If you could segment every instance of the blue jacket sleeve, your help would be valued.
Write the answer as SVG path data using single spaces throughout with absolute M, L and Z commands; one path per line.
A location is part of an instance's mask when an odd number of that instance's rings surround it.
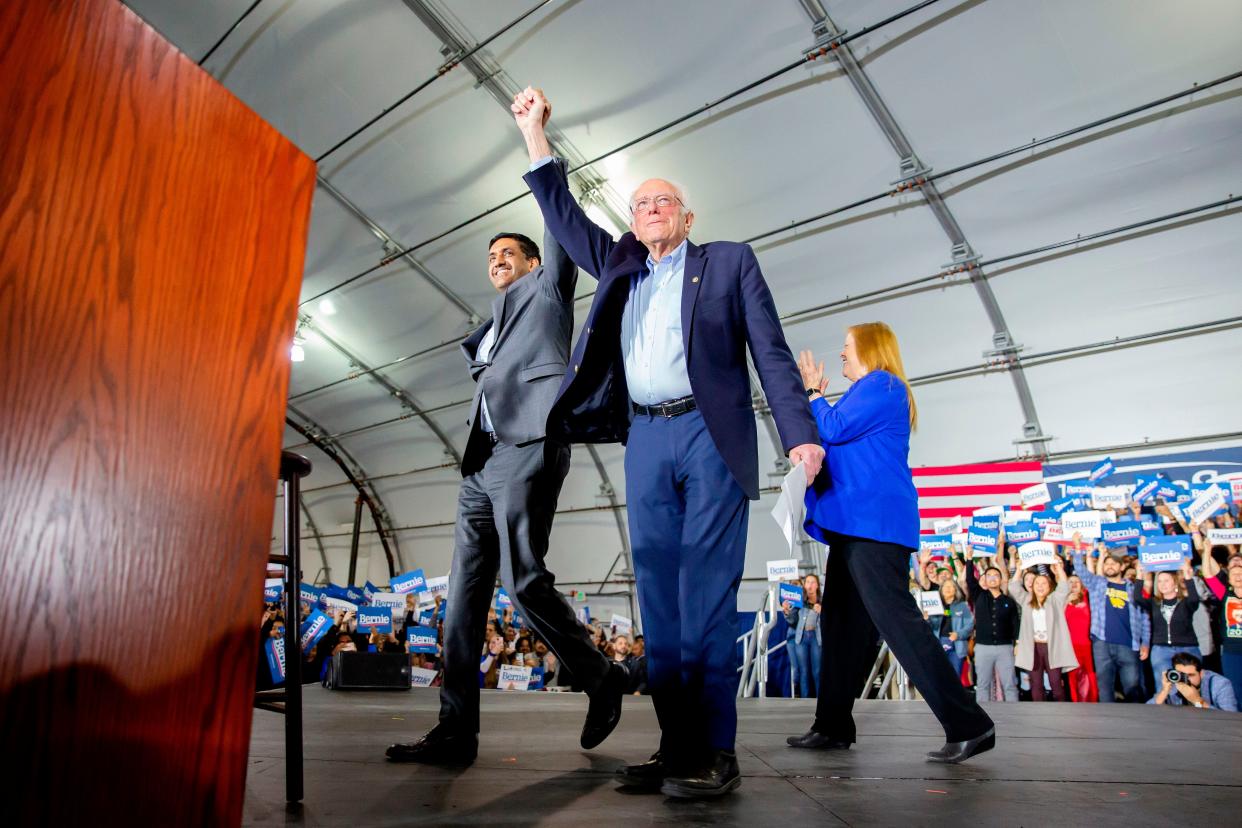
M 814 422 L 811 417 L 798 368 L 786 341 L 772 297 L 752 248 L 744 244 L 742 256 L 740 286 L 747 343 L 786 453 L 798 445 L 817 443 Z
M 813 400 L 811 406 L 821 441 L 828 446 L 847 443 L 879 430 L 886 425 L 891 412 L 893 388 L 886 388 L 882 378 L 868 374 L 850 394 L 832 405 L 823 397 Z
M 1103 577 L 1089 571 L 1085 563 L 1083 554 L 1077 551 L 1072 554 L 1072 558 L 1074 567 L 1074 574 L 1078 576 L 1086 588 L 1090 592 L 1094 592 L 1097 588 L 1101 588 L 1105 580 Z
M 1212 697 L 1211 702 L 1217 709 L 1228 712 L 1238 712 L 1238 705 L 1235 692 L 1230 681 L 1223 677 L 1219 677 L 1224 680 L 1213 680 L 1212 685 Z
M 528 172 L 524 177 L 541 210 L 547 230 L 556 238 L 575 263 L 598 280 L 603 272 L 608 256 L 616 243 L 608 233 L 591 221 L 571 193 L 562 160 L 558 159 Z

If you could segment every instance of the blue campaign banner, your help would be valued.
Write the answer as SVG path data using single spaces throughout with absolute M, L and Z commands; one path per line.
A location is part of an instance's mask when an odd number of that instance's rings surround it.
M 1068 496 L 1052 501 L 1045 505 L 1045 511 L 1051 512 L 1058 516 L 1066 511 L 1077 510 L 1080 504 L 1081 498 L 1076 496 Z
M 990 529 L 983 529 L 977 528 L 977 522 L 969 528 L 967 542 L 972 550 L 979 552 L 992 553 L 997 552 L 998 538 L 998 531 Z
M 1131 499 L 1136 502 L 1141 504 L 1146 502 L 1155 496 L 1160 486 L 1160 479 L 1155 476 L 1144 476 L 1140 475 L 1136 477 L 1135 488 L 1131 495 Z
M 1116 469 L 1115 465 L 1110 457 L 1106 457 L 1103 461 L 1091 468 L 1087 478 L 1092 484 L 1100 482 L 1112 476 Z
M 1163 478 L 1156 496 L 1171 500 L 1192 484 L 1213 481 L 1230 474 L 1242 474 L 1242 446 L 1200 450 L 1162 454 L 1145 454 L 1128 457 L 1116 462 L 1116 467 L 1110 478 L 1110 485 L 1136 484 L 1139 476 L 1149 478 L 1157 473 Z M 1045 464 L 1043 470 L 1044 476 L 1049 485 L 1086 479 L 1090 471 L 1096 464 L 1089 461 L 1063 464 Z
M 1163 534 L 1162 522 L 1158 518 L 1144 513 L 1140 514 L 1139 521 L 1141 529 L 1144 533 L 1151 532 L 1159 532 Z
M 513 606 L 512 600 L 503 587 L 499 588 L 495 600 L 495 605 L 496 609 L 501 610 L 509 608 Z
M 1034 521 L 1015 523 L 1006 529 L 1006 539 L 1007 543 L 1015 544 L 1021 544 L 1029 542 L 1038 541 L 1041 535 L 1041 527 Z M 1055 522 L 1055 516 L 1049 519 Z
M 264 648 L 273 685 L 285 682 L 286 674 L 285 642 L 283 637 L 277 638 L 268 638 Z
M 425 626 L 430 625 L 434 619 L 435 613 L 435 607 L 428 607 L 421 611 L 417 620 L 418 624 Z
M 1187 558 L 1182 542 L 1150 542 L 1139 548 L 1139 560 L 1146 572 L 1175 571 L 1181 569 Z
M 397 576 L 390 580 L 390 585 L 394 593 L 402 594 L 425 591 L 426 587 L 424 574 L 421 568 Z
M 1121 520 L 1113 523 L 1105 523 L 1101 525 L 1101 540 L 1107 547 L 1119 547 L 1137 545 L 1144 529 L 1138 521 L 1130 520 Z
M 544 686 L 544 677 L 545 671 L 543 667 L 532 668 L 531 680 L 528 686 L 528 690 L 541 690 Z
M 300 627 L 299 634 L 302 652 L 306 653 L 322 639 L 332 625 L 331 619 L 325 614 L 314 609 Z
M 367 603 L 371 600 L 373 595 L 382 591 L 368 580 L 362 590 L 364 596 Z
M 787 602 L 791 604 L 794 608 L 800 608 L 803 606 L 802 593 L 802 589 L 794 584 L 780 583 L 778 604 L 783 605 Z
M 970 527 L 971 530 L 979 529 L 980 530 L 996 532 L 999 528 L 1000 524 L 1000 517 L 997 515 L 972 516 Z
M 361 604 L 369 601 L 369 597 L 359 588 L 350 586 L 345 591 L 345 598 L 351 602 L 357 604 Z
M 312 607 L 317 607 L 322 603 L 323 591 L 305 583 L 300 583 L 300 601 Z
M 348 590 L 344 587 L 336 584 L 330 583 L 323 591 L 324 596 L 332 598 L 336 598 L 353 602 L 348 594 Z
M 409 652 L 435 654 L 436 650 L 437 636 L 435 628 L 424 626 L 411 626 L 407 632 L 407 640 L 409 644 Z
M 380 607 L 360 607 L 357 616 L 357 627 L 361 630 L 373 631 L 381 633 L 392 633 L 392 616 L 391 609 L 385 605 Z
M 284 590 L 283 585 L 279 584 L 275 584 L 264 587 L 264 603 L 276 603 L 280 601 Z
M 934 552 L 943 552 L 948 550 L 952 544 L 952 539 L 951 535 L 943 534 L 933 534 L 920 536 L 920 549 L 928 550 Z
M 1091 482 L 1077 483 L 1068 482 L 1060 485 L 1060 487 L 1063 497 L 1089 497 L 1094 486 Z
M 1059 521 L 1060 514 L 1052 511 L 1032 512 L 1030 518 L 1030 522 L 1034 524 L 1041 529 L 1049 523 L 1055 523 Z

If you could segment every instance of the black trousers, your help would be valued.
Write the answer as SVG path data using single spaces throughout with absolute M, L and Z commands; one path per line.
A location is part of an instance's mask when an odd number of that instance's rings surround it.
M 467 733 L 479 732 L 479 667 L 487 619 L 497 575 L 529 625 L 556 656 L 560 665 L 573 675 L 575 685 L 593 691 L 603 679 L 609 665 L 554 584 L 556 580 L 544 563 L 560 490 L 570 464 L 569 446 L 550 439 L 518 447 L 498 442 L 479 468 L 463 479 L 459 493 L 454 552 L 445 619 L 440 721 L 450 728 Z
M 933 631 L 922 615 L 908 588 L 909 547 L 829 533 L 830 546 L 820 620 L 823 640 L 821 675 L 822 684 L 813 729 L 835 738 L 856 741 L 856 729 L 851 710 L 874 661 L 877 638 L 883 638 L 945 730 L 946 741 L 955 742 L 975 738 L 994 726 L 991 720 L 961 684 Z

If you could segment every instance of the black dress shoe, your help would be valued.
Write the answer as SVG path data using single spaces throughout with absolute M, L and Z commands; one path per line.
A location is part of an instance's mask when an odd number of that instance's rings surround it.
M 995 745 L 995 728 L 989 728 L 985 733 L 973 739 L 959 742 L 946 743 L 940 750 L 927 753 L 928 761 L 938 763 L 949 763 L 954 764 L 963 762 L 975 755 L 991 750 Z
M 740 785 L 741 777 L 735 753 L 731 751 L 718 751 L 712 751 L 710 760 L 706 767 L 688 776 L 671 776 L 666 778 L 660 791 L 668 797 L 693 799 L 719 797 L 729 793 Z
M 622 700 L 629 683 L 629 675 L 624 666 L 616 662 L 611 662 L 604 678 L 599 687 L 591 694 L 587 716 L 580 737 L 580 744 L 583 749 L 591 749 L 602 743 L 611 733 L 619 722 L 622 710 Z
M 653 790 L 659 790 L 666 777 L 672 775 L 669 763 L 666 762 L 661 751 L 657 751 L 648 761 L 636 764 L 622 766 L 616 773 L 616 780 L 623 786 Z
M 477 735 L 455 733 L 441 726 L 437 726 L 415 743 L 401 743 L 390 745 L 386 752 L 389 762 L 412 762 L 437 765 L 459 765 L 472 763 L 477 756 L 478 744 Z
M 848 750 L 852 744 L 848 740 L 833 738 L 819 732 L 812 730 L 801 736 L 793 736 L 787 737 L 786 741 L 789 746 L 797 748 L 820 750 Z

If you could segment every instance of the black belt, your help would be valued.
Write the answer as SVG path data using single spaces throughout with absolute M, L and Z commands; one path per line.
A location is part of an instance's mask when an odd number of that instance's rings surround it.
M 658 416 L 672 418 L 689 412 L 697 408 L 697 404 L 692 395 L 649 406 L 633 404 L 633 410 L 637 415 Z

